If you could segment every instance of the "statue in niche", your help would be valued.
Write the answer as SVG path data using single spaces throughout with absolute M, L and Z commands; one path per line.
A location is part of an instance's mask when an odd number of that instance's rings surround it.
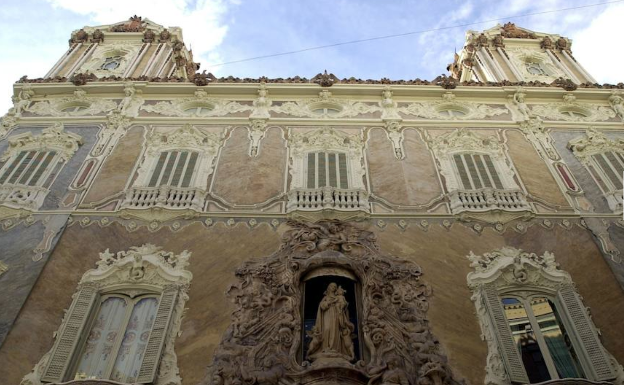
M 321 358 L 338 358 L 350 361 L 355 358 L 352 336 L 355 326 L 349 321 L 348 312 L 348 303 L 344 296 L 345 291 L 335 283 L 330 283 L 319 305 L 317 315 L 316 322 L 310 333 L 312 339 L 307 353 L 308 357 L 316 361 Z

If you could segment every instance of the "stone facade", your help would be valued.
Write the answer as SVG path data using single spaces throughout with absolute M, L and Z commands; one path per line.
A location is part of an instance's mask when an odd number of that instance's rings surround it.
M 84 28 L 72 33 L 69 50 L 43 79 L 22 79 L 14 85 L 14 106 L 1 118 L 0 135 L 0 374 L 1 383 L 32 385 L 47 383 L 259 384 L 294 383 L 413 384 L 506 384 L 527 382 L 533 373 L 511 338 L 521 333 L 496 313 L 506 295 L 529 301 L 538 293 L 554 303 L 570 351 L 584 379 L 568 380 L 545 342 L 533 342 L 543 352 L 548 378 L 561 384 L 623 383 L 624 351 L 624 287 L 622 193 L 624 162 L 624 86 L 598 85 L 573 57 L 569 39 L 531 31 L 509 24 L 467 34 L 466 45 L 449 67 L 451 74 L 431 81 L 359 80 L 322 73 L 312 78 L 260 79 L 219 78 L 199 72 L 178 28 L 166 28 L 137 16 L 118 24 Z M 131 345 L 130 332 L 110 334 L 109 355 L 142 346 L 136 370 L 123 372 L 113 360 L 94 375 L 86 358 L 109 298 L 138 308 L 143 298 L 156 304 L 143 345 Z M 323 354 L 313 354 L 323 323 L 305 315 L 321 307 L 313 292 L 333 279 L 351 303 L 342 311 L 349 320 L 341 356 L 327 347 Z M 125 318 L 130 329 L 135 312 L 128 310 Z

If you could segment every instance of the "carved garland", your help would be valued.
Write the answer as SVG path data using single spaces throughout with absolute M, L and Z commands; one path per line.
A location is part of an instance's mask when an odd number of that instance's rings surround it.
M 448 92 L 443 95 L 441 100 L 429 102 L 415 102 L 398 108 L 398 111 L 404 114 L 416 116 L 428 119 L 457 120 L 482 119 L 488 117 L 496 116 L 508 113 L 508 109 L 492 107 L 484 104 L 456 99 L 455 95 L 451 92 Z M 452 111 L 459 112 L 453 115 Z
M 563 102 L 552 103 L 533 106 L 531 112 L 545 119 L 552 120 L 577 121 L 583 122 L 600 121 L 605 121 L 615 117 L 617 115 L 612 108 L 605 106 L 601 106 L 593 104 L 577 102 L 575 96 L 571 94 L 565 94 L 563 97 Z
M 54 117 L 67 116 L 78 116 L 95 115 L 108 112 L 118 107 L 114 101 L 101 98 L 87 97 L 85 90 L 75 90 L 74 96 L 70 97 L 37 102 L 29 107 L 25 108 L 26 111 L 39 115 L 56 116 Z M 70 109 L 66 111 L 63 110 Z
M 329 378 L 344 384 L 370 384 L 409 383 L 414 385 L 435 384 L 457 384 L 438 343 L 431 333 L 426 316 L 431 289 L 422 279 L 422 273 L 418 265 L 381 254 L 375 240 L 374 234 L 337 221 L 323 221 L 315 224 L 289 223 L 292 229 L 286 232 L 279 250 L 266 259 L 245 263 L 236 273 L 239 282 L 231 286 L 227 293 L 235 307 L 232 317 L 232 322 L 215 353 L 213 362 L 202 384 L 218 385 L 285 383 L 311 384 Z M 315 362 L 297 361 L 301 347 L 302 317 L 302 277 L 316 268 L 328 266 L 348 270 L 359 279 L 362 290 L 362 310 L 360 324 L 362 329 L 365 348 L 363 359 L 355 363 L 332 361 Z
M 186 268 L 190 254 L 187 250 L 177 255 L 150 244 L 137 247 L 132 247 L 127 251 L 121 251 L 116 254 L 110 253 L 108 249 L 101 254 L 96 269 L 88 270 L 83 276 L 74 295 L 72 304 L 62 320 L 53 348 L 41 359 L 32 372 L 25 376 L 21 385 L 40 385 L 44 382 L 62 382 L 71 374 L 67 372 L 80 350 L 78 342 L 82 333 L 89 331 L 89 316 L 95 307 L 100 295 L 108 293 L 122 293 L 132 297 L 146 293 L 160 294 L 158 307 L 137 381 L 139 383 L 153 383 L 157 385 L 177 385 L 181 384 L 174 347 L 175 338 L 179 332 L 185 304 L 192 275 Z M 93 380 L 84 380 L 85 385 Z M 74 382 L 78 384 L 84 381 Z
M 9 146 L 8 150 L 0 157 L 0 161 L 6 161 L 20 152 L 31 150 L 40 151 L 42 150 L 55 151 L 62 161 L 68 161 L 78 149 L 82 143 L 82 139 L 79 135 L 69 132 L 65 132 L 63 123 L 55 123 L 53 126 L 43 129 L 40 135 L 33 136 L 31 132 L 28 132 L 10 137 L 8 140 Z
M 324 90 L 319 93 L 319 98 L 303 99 L 292 102 L 286 102 L 280 105 L 276 105 L 269 107 L 270 111 L 298 117 L 319 118 L 327 119 L 328 118 L 340 118 L 353 117 L 359 115 L 383 110 L 379 106 L 350 100 L 333 98 L 331 92 Z
M 244 105 L 237 102 L 214 98 L 210 98 L 204 90 L 197 90 L 194 97 L 159 102 L 154 105 L 143 105 L 140 110 L 156 113 L 161 115 L 185 117 L 207 117 L 224 116 L 230 114 L 241 112 L 250 111 L 255 108 L 250 105 Z
M 591 381 L 611 380 L 617 377 L 622 380 L 622 369 L 608 352 L 602 347 L 595 328 L 576 290 L 569 274 L 559 269 L 553 254 L 546 251 L 542 256 L 510 247 L 503 248 L 480 256 L 471 253 L 467 256 L 474 271 L 467 275 L 468 286 L 473 290 L 472 300 L 475 304 L 483 333 L 483 339 L 488 343 L 488 355 L 486 367 L 486 384 L 508 385 L 514 382 L 528 383 L 528 378 L 507 322 L 501 302 L 500 295 L 512 295 L 527 298 L 536 293 L 551 297 L 556 303 L 567 331 L 577 343 L 576 350 L 586 374 Z

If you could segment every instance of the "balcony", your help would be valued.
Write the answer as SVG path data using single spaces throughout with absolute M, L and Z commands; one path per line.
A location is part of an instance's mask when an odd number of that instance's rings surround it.
M 123 208 L 140 209 L 154 208 L 177 209 L 189 209 L 197 211 L 203 210 L 206 195 L 205 191 L 194 188 L 183 188 L 167 186 L 161 186 L 159 187 L 134 187 L 127 191 L 126 199 L 122 205 Z
M 33 210 L 37 210 L 42 204 L 49 190 L 43 187 L 18 185 L 14 184 L 5 184 L 0 186 L 0 204 L 15 208 L 23 208 Z
M 363 190 L 338 189 L 333 187 L 324 187 L 317 189 L 297 189 L 289 191 L 288 198 L 287 211 L 291 216 L 300 217 L 308 219 L 331 218 L 335 218 L 344 219 L 365 216 L 370 214 L 370 206 L 368 202 L 368 193 Z M 308 215 L 316 212 L 321 215 Z
M 501 190 L 487 188 L 476 190 L 457 190 L 449 193 L 452 214 L 458 214 L 464 212 L 483 212 L 498 211 L 517 212 L 530 211 L 531 207 L 527 202 L 524 192 L 518 189 L 510 190 Z

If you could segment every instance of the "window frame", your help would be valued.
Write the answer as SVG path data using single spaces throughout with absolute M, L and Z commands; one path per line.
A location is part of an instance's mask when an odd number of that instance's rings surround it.
M 316 151 L 308 151 L 304 157 L 304 172 L 306 181 L 305 185 L 307 189 L 320 189 L 328 187 L 344 190 L 348 190 L 351 185 L 351 177 L 348 154 L 343 151 L 327 151 L 320 150 Z M 336 171 L 336 186 L 330 186 L 330 183 L 325 183 L 324 187 L 319 185 L 319 154 L 325 154 L 325 178 L 328 182 L 330 178 L 329 173 L 329 164 L 328 160 L 330 155 L 334 155 L 338 161 L 335 163 Z M 310 187 L 308 184 L 310 176 L 310 168 L 309 157 L 311 154 L 315 154 L 315 187 Z M 342 175 L 340 171 L 340 155 L 344 156 L 345 161 L 346 179 L 346 186 L 342 187 L 341 177 Z

